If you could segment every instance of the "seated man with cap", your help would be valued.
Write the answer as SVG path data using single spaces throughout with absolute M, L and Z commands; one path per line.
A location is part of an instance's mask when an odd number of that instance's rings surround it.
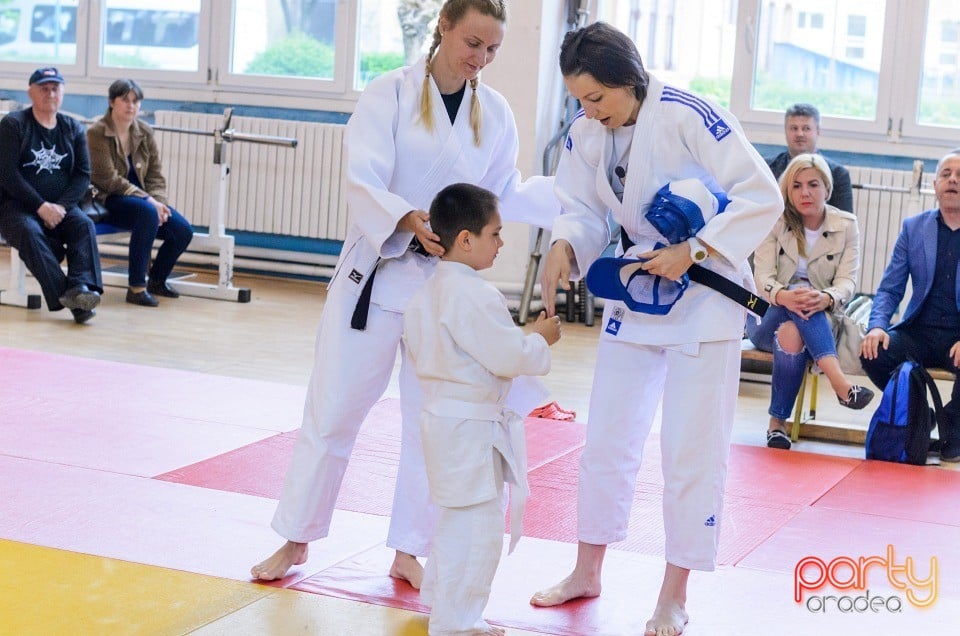
M 76 322 L 82 324 L 94 316 L 102 291 L 101 275 L 94 223 L 77 206 L 89 187 L 90 163 L 84 127 L 79 121 L 58 112 L 62 103 L 64 79 L 55 67 L 39 68 L 30 76 L 28 92 L 31 107 L 6 115 L 0 122 L 0 231 L 8 243 L 17 249 L 21 258 L 39 283 L 48 308 L 53 311 L 69 308 Z M 66 275 L 59 264 L 65 256 L 67 263 Z

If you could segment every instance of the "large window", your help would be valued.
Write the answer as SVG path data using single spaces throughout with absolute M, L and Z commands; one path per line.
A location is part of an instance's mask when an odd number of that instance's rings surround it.
M 736 33 L 737 0 L 688 0 L 681 2 L 658 0 L 600 0 L 597 13 L 598 18 L 616 26 L 631 37 L 636 44 L 647 69 L 661 80 L 673 85 L 689 89 L 711 98 L 725 106 L 729 105 Z
M 793 0 L 764 0 L 760 2 L 741 2 L 738 22 L 743 30 L 750 26 L 755 36 L 737 48 L 732 95 L 733 110 L 756 140 L 782 144 L 782 111 L 793 103 L 802 101 L 817 104 L 823 115 L 828 143 L 858 151 L 915 153 L 935 146 L 958 145 L 960 122 L 960 69 L 957 64 L 960 0 L 807 0 L 801 5 Z M 807 25 L 812 28 L 812 15 L 822 15 L 823 36 L 814 38 L 810 29 L 800 28 L 799 5 L 807 15 Z
M 406 64 L 411 64 L 424 54 L 431 43 L 441 0 L 359 0 L 358 34 L 359 38 L 359 63 L 356 68 L 354 87 L 360 91 L 372 79 L 378 75 Z
M 924 38 L 924 52 L 917 121 L 922 125 L 943 126 L 960 129 L 960 65 L 957 60 L 960 49 L 960 2 L 945 0 L 931 0 L 928 10 Z M 960 134 L 956 138 L 960 143 Z
M 15 62 L 21 61 L 42 64 L 74 65 L 77 57 L 78 13 L 77 0 L 56 0 L 38 1 L 16 0 L 0 0 L 0 60 Z
M 337 52 L 336 48 L 337 0 L 234 0 L 230 70 L 232 74 L 334 80 Z
M 665 82 L 703 94 L 732 109 L 755 142 L 782 143 L 782 111 L 799 100 L 815 103 L 823 112 L 826 147 L 869 152 L 915 153 L 913 147 L 960 146 L 960 0 L 592 0 L 590 18 L 608 21 L 633 37 L 648 69 Z M 105 80 L 132 75 L 166 98 L 348 112 L 370 79 L 402 64 L 413 63 L 430 45 L 441 0 L 0 0 L 0 80 L 7 89 L 22 90 L 24 78 L 36 67 L 54 63 L 68 76 L 71 91 L 99 94 Z M 565 20 L 564 2 L 552 0 L 512 0 L 510 39 L 522 34 L 558 44 Z M 540 59 L 499 59 L 516 70 L 520 82 L 539 82 L 557 57 L 555 51 L 541 50 Z M 537 17 L 537 24 L 524 24 L 524 15 Z
M 816 104 L 822 114 L 865 119 L 876 118 L 883 34 L 885 0 L 848 0 L 841 3 L 834 0 L 806 0 L 804 8 L 821 17 L 821 24 L 827 35 L 802 28 L 792 28 L 796 21 L 793 16 L 797 3 L 790 0 L 770 0 L 761 4 L 750 106 L 754 109 L 782 112 L 793 103 L 808 102 Z
M 100 65 L 105 67 L 175 71 L 197 71 L 199 67 L 199 34 L 201 0 L 166 0 L 161 4 L 151 0 L 105 0 L 101 14 L 101 52 Z

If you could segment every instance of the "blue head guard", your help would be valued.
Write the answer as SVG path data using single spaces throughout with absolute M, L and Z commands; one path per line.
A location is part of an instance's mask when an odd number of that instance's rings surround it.
M 669 244 L 676 244 L 685 241 L 695 235 L 714 216 L 724 210 L 729 201 L 724 192 L 710 192 L 699 179 L 685 179 L 666 184 L 658 191 L 650 208 L 646 214 L 646 218 L 667 240 Z
M 640 267 L 641 261 L 635 258 L 600 258 L 591 265 L 586 276 L 587 287 L 595 295 L 602 298 L 622 301 L 632 311 L 655 315 L 666 315 L 682 296 L 689 284 L 689 277 L 686 273 L 679 281 L 672 281 L 663 277 L 650 275 Z M 666 184 L 658 191 L 645 218 L 672 244 L 680 243 L 697 234 L 711 218 L 724 210 L 729 200 L 723 192 L 712 193 L 699 179 L 685 179 Z M 662 248 L 664 244 L 657 244 L 655 248 Z

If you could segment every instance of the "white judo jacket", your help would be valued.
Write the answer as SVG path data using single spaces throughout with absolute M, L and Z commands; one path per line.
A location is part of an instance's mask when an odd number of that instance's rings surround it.
M 346 157 L 346 197 L 351 221 L 331 285 L 345 285 L 357 296 L 381 258 L 371 301 L 387 310 L 402 312 L 410 297 L 432 273 L 436 259 L 423 257 L 408 250 L 413 233 L 396 231 L 397 222 L 411 210 L 428 210 L 435 194 L 448 185 L 462 181 L 489 189 L 501 199 L 501 212 L 505 220 L 520 220 L 548 226 L 559 213 L 559 204 L 552 192 L 552 178 L 536 177 L 522 184 L 517 168 L 518 142 L 515 119 L 504 97 L 481 82 L 477 90 L 482 107 L 481 146 L 475 145 L 470 119 L 471 89 L 467 86 L 460 108 L 452 126 L 436 84 L 431 81 L 434 129 L 430 132 L 420 120 L 420 98 L 425 72 L 425 58 L 415 65 L 395 70 L 373 80 L 363 92 L 348 123 L 345 137 Z
M 750 289 L 755 289 L 747 258 L 767 234 L 783 211 L 782 194 L 763 160 L 748 141 L 731 113 L 693 94 L 665 85 L 651 75 L 647 95 L 639 111 L 631 146 L 622 204 L 610 186 L 607 172 L 612 150 L 612 133 L 599 122 L 582 116 L 573 123 L 557 172 L 554 186 L 564 213 L 554 221 L 553 240 L 566 239 L 574 249 L 576 262 L 571 264 L 573 279 L 581 278 L 612 240 L 607 219 L 610 212 L 637 247 L 630 252 L 637 253 L 653 249 L 657 242 L 667 242 L 644 217 L 658 190 L 670 181 L 698 177 L 710 190 L 724 190 L 731 201 L 724 212 L 710 219 L 697 236 L 719 252 L 702 265 Z M 713 290 L 693 282 L 668 315 L 660 316 L 631 312 L 622 302 L 606 300 L 602 337 L 643 344 L 673 345 L 742 338 L 746 310 Z
M 441 260 L 435 274 L 411 300 L 404 315 L 404 339 L 425 396 L 420 426 L 431 496 L 440 507 L 464 507 L 491 500 L 498 494 L 494 465 L 496 449 L 505 460 L 504 480 L 511 484 L 512 545 L 519 539 L 523 502 L 528 491 L 523 418 L 503 406 L 513 378 L 523 375 L 544 375 L 550 370 L 550 348 L 540 334 L 527 334 L 514 324 L 503 295 L 468 265 Z

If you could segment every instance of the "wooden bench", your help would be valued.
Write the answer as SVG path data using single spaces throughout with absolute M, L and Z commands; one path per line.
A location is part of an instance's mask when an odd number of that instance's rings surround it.
M 867 431 L 863 426 L 847 422 L 817 420 L 817 402 L 820 372 L 812 362 L 808 366 L 795 402 L 790 437 L 795 442 L 800 438 L 813 440 L 864 445 Z M 749 340 L 743 339 L 741 346 L 741 360 L 767 364 L 772 370 L 773 354 L 756 349 Z M 933 379 L 952 383 L 955 378 L 954 372 L 941 368 L 927 369 Z M 867 409 L 875 409 L 881 396 L 880 390 Z M 750 370 L 740 374 L 745 379 L 750 379 Z

